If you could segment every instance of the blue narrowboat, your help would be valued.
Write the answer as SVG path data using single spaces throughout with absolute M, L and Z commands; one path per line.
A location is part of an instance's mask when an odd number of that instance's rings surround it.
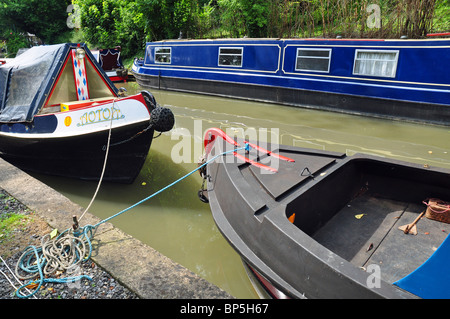
M 132 70 L 138 84 L 146 88 L 152 88 L 208 94 L 310 108 L 424 123 L 444 125 L 450 125 L 450 73 L 448 69 L 450 58 L 450 39 L 396 40 L 378 39 L 245 39 L 198 40 L 171 40 L 146 43 L 145 58 L 135 60 Z

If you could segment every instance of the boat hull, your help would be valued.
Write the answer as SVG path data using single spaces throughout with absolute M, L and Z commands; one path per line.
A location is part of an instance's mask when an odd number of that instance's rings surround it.
M 133 72 L 136 82 L 143 88 L 202 94 L 260 102 L 274 103 L 289 106 L 320 110 L 355 115 L 359 115 L 392 120 L 398 120 L 407 122 L 424 123 L 439 125 L 448 125 L 450 121 L 450 109 L 448 105 L 377 98 L 339 93 L 333 93 L 295 88 L 290 88 L 243 83 L 212 80 L 189 79 L 153 76 L 140 74 Z
M 106 74 L 112 82 L 117 83 L 123 82 L 127 82 L 128 78 L 128 74 L 125 72 L 127 72 L 126 69 L 123 73 L 121 69 L 120 71 L 113 70 L 109 71 L 105 71 Z
M 139 173 L 144 163 L 152 142 L 154 130 L 150 125 L 150 113 L 153 106 L 145 104 L 144 97 L 140 94 L 128 98 L 111 100 L 92 107 L 77 109 L 66 112 L 36 116 L 32 123 L 0 124 L 0 156 L 12 164 L 24 170 L 38 173 L 90 180 L 99 180 L 104 166 L 106 155 L 106 164 L 103 180 L 113 182 L 132 183 Z
M 437 230 L 443 227 L 449 231 L 450 227 L 421 221 L 423 227 L 436 227 L 431 232 L 435 238 L 423 236 L 428 244 L 426 248 L 413 244 L 411 237 L 397 230 L 398 224 L 409 222 L 424 208 L 419 206 L 427 196 L 450 197 L 450 173 L 446 170 L 363 155 L 348 157 L 343 154 L 283 146 L 268 148 L 274 152 L 294 159 L 296 163 L 276 162 L 278 171 L 272 175 L 248 162 L 239 161 L 231 153 L 207 165 L 208 196 L 214 220 L 222 234 L 248 265 L 265 281 L 272 292 L 278 290 L 285 296 L 291 298 L 416 298 L 419 297 L 392 284 L 422 264 L 448 233 Z M 346 216 L 350 231 L 329 229 L 324 225 L 332 225 L 332 220 L 342 221 L 341 216 Z M 268 156 L 251 150 L 248 154 L 241 150 L 241 155 L 267 164 Z M 382 278 L 375 285 L 371 285 L 375 275 L 367 270 L 372 266 L 381 267 Z M 228 149 L 224 144 L 216 141 L 214 154 L 219 154 Z M 362 213 L 368 216 L 360 222 L 355 216 Z M 411 255 L 411 248 L 416 254 L 412 260 L 405 259 Z M 364 206 L 358 206 L 356 199 L 360 199 Z M 357 230 L 362 225 L 370 228 Z M 393 256 L 385 254 L 391 252 Z
M 1 138 L 1 157 L 16 166 L 26 171 L 86 180 L 99 180 L 102 172 L 106 154 L 107 160 L 103 181 L 126 183 L 132 183 L 139 173 L 144 163 L 150 147 L 153 136 L 153 130 L 149 130 L 128 142 L 122 143 L 148 127 L 148 121 L 127 127 L 112 129 L 111 134 L 111 145 L 107 155 L 106 152 L 109 130 L 74 137 L 54 138 L 30 138 L 24 139 L 12 137 Z

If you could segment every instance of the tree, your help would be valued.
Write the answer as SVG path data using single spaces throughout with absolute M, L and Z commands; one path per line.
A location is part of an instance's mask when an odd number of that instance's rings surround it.
M 245 22 L 247 29 L 249 37 L 267 37 L 267 29 L 268 17 L 269 1 L 265 0 L 241 0 L 243 10 L 243 14 L 245 18 Z
M 222 27 L 226 29 L 230 33 L 231 37 L 240 37 L 245 35 L 246 31 L 245 22 L 245 18 L 243 14 L 242 0 L 217 0 L 218 7 L 220 12 L 220 20 Z
M 82 32 L 85 39 L 91 46 L 108 47 L 120 45 L 124 56 L 131 56 L 144 47 L 147 41 L 178 38 L 181 32 L 184 37 L 195 37 L 200 33 L 206 32 L 204 25 L 208 23 L 212 9 L 207 0 L 74 0 L 80 13 Z
M 67 6 L 72 2 L 69 0 L 0 0 L 0 29 L 13 28 L 17 32 L 30 33 L 34 34 L 38 37 L 45 43 L 50 44 L 60 42 L 62 34 L 66 34 L 70 31 L 66 24 L 67 16 Z
M 315 36 L 334 37 L 338 35 L 346 37 L 398 37 L 399 33 L 405 32 L 411 36 L 423 36 L 431 27 L 434 1 L 444 17 L 448 17 L 448 0 L 376 0 L 381 11 L 381 28 L 368 28 L 367 23 L 369 16 L 367 12 L 368 5 L 372 4 L 373 0 L 305 0 L 301 1 L 283 0 L 72 0 L 78 6 L 81 19 L 81 32 L 84 40 L 92 46 L 107 47 L 121 45 L 124 56 L 131 56 L 144 49 L 146 42 L 178 38 L 181 32 L 184 38 L 223 37 L 270 37 Z M 0 0 L 0 3 L 17 3 L 21 0 Z M 447 28 L 448 19 L 442 19 L 441 28 Z M 28 3 L 38 0 L 23 0 Z M 55 0 L 41 0 L 47 3 Z
M 119 1 L 115 0 L 80 0 L 78 1 L 73 1 L 78 7 L 83 35 L 86 41 L 94 45 L 105 47 L 113 47 L 117 45 L 116 40 L 115 27 L 115 23 L 118 18 L 120 18 L 120 10 Z
M 5 57 L 12 58 L 13 58 L 19 49 L 29 47 L 29 43 L 25 37 L 21 34 L 11 29 L 3 29 L 1 33 L 0 34 L 0 39 L 4 39 L 4 44 L 0 45 L 1 48 L 3 45 L 6 50 L 7 48 L 7 56 Z
M 221 20 L 224 26 L 231 34 L 231 36 L 236 37 L 246 36 L 251 37 L 267 37 L 267 28 L 269 12 L 270 2 L 266 0 L 217 0 L 218 6 L 221 13 Z

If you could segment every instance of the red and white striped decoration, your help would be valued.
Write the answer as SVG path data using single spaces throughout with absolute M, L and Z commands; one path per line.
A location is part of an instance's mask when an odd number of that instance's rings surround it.
M 77 58 L 76 49 L 72 49 L 73 71 L 74 71 L 75 83 L 77 94 L 78 101 L 90 99 L 89 98 L 88 84 L 87 81 L 86 70 L 84 58 L 83 59 L 79 59 Z

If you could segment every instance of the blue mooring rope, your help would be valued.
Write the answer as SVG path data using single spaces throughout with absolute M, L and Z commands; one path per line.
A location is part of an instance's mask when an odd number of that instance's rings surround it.
M 41 287 L 45 283 L 62 283 L 73 282 L 85 278 L 92 281 L 92 278 L 86 275 L 62 278 L 58 279 L 48 278 L 44 278 L 43 269 L 48 261 L 42 254 L 42 249 L 34 246 L 28 246 L 18 262 L 17 266 L 23 271 L 30 273 L 39 273 L 39 279 L 28 282 L 17 289 L 15 293 L 18 298 L 28 298 L 34 295 Z M 243 150 L 249 151 L 251 147 L 247 142 L 245 146 L 226 151 L 213 157 L 198 167 L 170 184 L 147 197 L 125 209 L 105 219 L 94 225 L 87 225 L 78 229 L 73 232 L 74 236 L 79 237 L 87 242 L 89 249 L 89 255 L 83 259 L 85 260 L 89 260 L 92 253 L 92 247 L 91 240 L 97 227 L 106 222 L 130 210 L 155 196 L 178 183 L 202 168 L 219 157 L 236 151 Z M 24 288 L 37 283 L 38 285 L 29 295 L 23 295 L 19 293 Z M 57 239 L 72 229 L 69 228 L 60 234 Z M 34 256 L 30 255 L 34 252 Z M 78 256 L 78 258 L 82 258 L 82 256 Z

